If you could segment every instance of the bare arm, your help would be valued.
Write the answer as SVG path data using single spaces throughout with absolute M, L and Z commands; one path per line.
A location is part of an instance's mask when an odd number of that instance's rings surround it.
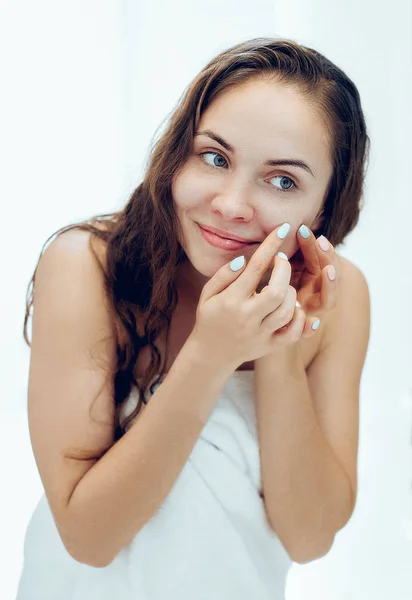
M 190 349 L 187 345 L 179 355 L 165 380 L 153 395 L 143 414 L 124 436 L 89 470 L 75 488 L 67 508 L 67 517 L 71 532 L 77 544 L 78 557 L 94 563 L 106 565 L 125 547 L 153 515 L 165 500 L 183 468 L 223 387 L 224 379 L 216 370 L 209 369 L 190 355 Z
M 113 444 L 113 390 L 105 369 L 113 366 L 115 358 L 114 331 L 105 302 L 102 277 L 86 243 L 86 237 L 82 232 L 75 237 L 57 238 L 40 259 L 36 281 L 29 383 L 29 426 L 34 453 L 47 498 L 62 540 L 69 553 L 78 561 L 98 567 L 108 565 L 154 514 L 165 500 L 183 468 L 231 372 L 229 367 L 202 361 L 195 341 L 189 337 L 161 386 L 157 389 L 137 420 L 120 440 Z M 99 460 L 82 461 L 64 458 L 63 454 L 74 448 L 96 449 L 96 454 L 107 450 Z M 97 343 L 107 335 L 109 340 L 99 358 L 93 358 Z M 103 390 L 89 411 L 99 389 Z

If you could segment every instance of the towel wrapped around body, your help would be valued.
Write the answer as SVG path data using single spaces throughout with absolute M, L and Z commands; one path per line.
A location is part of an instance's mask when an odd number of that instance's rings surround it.
M 178 478 L 166 499 L 156 513 L 106 568 L 96 568 L 76 562 L 66 551 L 56 528 L 46 497 L 42 496 L 30 520 L 25 537 L 24 560 L 17 600 L 284 600 L 287 574 L 292 562 L 279 539 L 268 523 L 261 494 L 260 458 L 253 397 L 253 371 L 235 371 L 227 383 Z M 126 409 L 131 410 L 136 397 L 132 395 Z

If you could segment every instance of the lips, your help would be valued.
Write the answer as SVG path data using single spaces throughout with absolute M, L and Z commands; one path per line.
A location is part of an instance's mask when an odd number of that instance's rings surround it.
M 199 226 L 203 229 L 207 231 L 209 231 L 225 239 L 235 240 L 240 242 L 253 244 L 259 242 L 256 240 L 251 240 L 244 238 L 239 237 L 234 235 L 229 232 L 227 232 L 211 227 L 204 226 L 199 224 Z

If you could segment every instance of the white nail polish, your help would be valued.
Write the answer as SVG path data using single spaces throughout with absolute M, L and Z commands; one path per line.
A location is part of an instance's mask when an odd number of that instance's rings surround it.
M 289 223 L 285 223 L 278 229 L 277 234 L 277 235 L 280 239 L 284 239 L 288 234 L 290 230 L 291 226 Z

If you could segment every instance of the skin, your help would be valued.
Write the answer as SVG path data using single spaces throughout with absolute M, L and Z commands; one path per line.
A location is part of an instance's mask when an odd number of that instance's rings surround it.
M 116 352 L 111 316 L 105 308 L 106 291 L 84 232 L 68 232 L 51 243 L 42 257 L 36 275 L 36 307 L 33 325 L 33 341 L 30 392 L 31 414 L 37 413 L 31 429 L 37 462 L 59 532 L 67 550 L 78 561 L 98 568 L 108 566 L 162 503 L 177 478 L 204 425 L 204 416 L 221 390 L 222 378 L 205 362 L 194 360 L 192 347 L 179 357 L 180 368 L 171 372 L 167 391 L 158 390 L 159 401 L 148 405 L 142 420 L 114 445 L 112 423 L 96 429 L 113 411 L 113 393 L 106 385 L 98 406 L 102 416 L 86 427 L 91 418 L 86 396 L 95 397 L 95 387 L 107 383 L 107 368 L 98 373 L 87 352 L 79 352 L 79 347 L 89 348 L 102 338 L 102 329 L 113 342 L 108 349 L 107 364 L 115 360 Z M 189 258 L 180 276 L 196 304 L 204 284 L 237 254 L 216 249 L 206 243 L 195 225 L 196 221 L 262 241 L 284 221 L 293 225 L 281 248 L 291 259 L 300 246 L 304 259 L 297 296 L 306 311 L 330 308 L 336 298 L 336 283 L 326 279 L 326 269 L 338 259 L 332 246 L 324 255 L 312 233 L 307 241 L 295 233 L 302 222 L 314 229 L 330 173 L 326 132 L 300 96 L 285 87 L 257 82 L 223 94 L 203 116 L 201 126 L 212 128 L 234 146 L 237 154 L 227 154 L 216 142 L 198 137 L 193 155 L 175 178 L 173 192 L 184 235 L 182 244 Z M 338 263 L 342 276 L 334 321 L 323 348 L 309 363 L 305 377 L 302 356 L 284 351 L 280 361 L 269 354 L 256 360 L 256 379 L 260 388 L 256 400 L 266 506 L 275 533 L 281 525 L 290 555 L 296 563 L 315 559 L 330 548 L 332 535 L 347 522 L 355 504 L 357 485 L 358 402 L 359 383 L 369 335 L 369 301 L 367 284 L 362 274 L 347 261 Z M 287 155 L 307 161 L 317 178 L 295 168 L 264 168 L 263 161 Z M 64 450 L 90 447 L 92 454 L 108 450 L 82 482 L 94 461 L 63 461 Z M 290 175 L 301 187 L 297 193 L 279 192 L 268 180 Z M 228 167 L 209 168 L 197 154 L 207 150 L 217 152 L 227 159 Z M 265 250 L 262 244 L 246 250 L 248 263 L 254 252 Z M 291 269 L 290 262 L 276 257 L 280 269 Z M 313 540 L 310 549 L 302 544 L 301 522 L 305 537 Z M 54 402 L 55 381 L 60 383 L 59 403 Z M 272 267 L 266 273 L 262 287 L 271 279 Z M 158 441 L 147 454 L 147 440 Z M 161 394 L 173 398 L 173 402 L 163 402 Z M 276 386 L 281 391 L 275 399 L 272 392 Z M 103 264 L 105 249 L 102 243 L 100 249 Z M 81 293 L 88 284 L 90 293 Z
M 189 259 L 182 267 L 177 284 L 197 304 L 203 286 L 221 267 L 240 254 L 245 254 L 247 264 L 261 245 L 246 247 L 241 251 L 229 252 L 212 247 L 203 238 L 195 222 L 218 228 L 249 239 L 262 241 L 276 228 L 288 221 L 292 229 L 279 249 L 289 257 L 287 262 L 275 257 L 276 268 L 291 269 L 290 285 L 295 287 L 301 308 L 297 308 L 283 335 L 290 336 L 280 354 L 264 356 L 255 361 L 253 367 L 262 390 L 260 406 L 260 429 L 267 431 L 260 441 L 262 457 L 282 456 L 280 468 L 284 472 L 286 459 L 295 456 L 295 465 L 304 465 L 304 469 L 292 468 L 294 483 L 290 477 L 291 497 L 282 503 L 288 508 L 277 520 L 283 522 L 288 514 L 306 514 L 306 524 L 323 518 L 326 534 L 318 543 L 323 555 L 328 551 L 333 534 L 349 519 L 355 504 L 357 492 L 357 462 L 360 379 L 368 345 L 370 326 L 370 302 L 367 282 L 361 270 L 338 254 L 328 240 L 328 248 L 324 251 L 314 233 L 321 224 L 320 215 L 333 168 L 330 140 L 325 125 L 306 99 L 296 90 L 273 81 L 253 81 L 226 91 L 211 104 L 202 116 L 198 130 L 211 129 L 235 148 L 232 153 L 206 136 L 195 137 L 193 154 L 174 178 L 172 192 L 184 236 L 180 241 Z M 320 343 L 313 353 L 305 352 L 305 345 L 294 343 L 291 335 L 306 337 L 310 316 L 322 320 Z M 315 177 L 303 170 L 292 166 L 264 167 L 266 159 L 298 158 L 309 165 Z M 283 390 L 279 412 L 274 413 L 271 392 L 281 381 Z M 273 263 L 263 277 L 256 292 L 261 294 L 273 274 Z M 292 185 L 281 176 L 291 177 L 298 186 L 297 191 L 283 192 L 278 188 Z M 269 459 L 270 471 L 266 471 L 266 482 L 279 480 Z M 310 229 L 310 237 L 305 240 L 297 231 L 303 223 Z M 311 439 L 304 447 L 299 442 L 306 436 L 305 432 L 311 432 Z M 323 492 L 319 483 L 321 465 L 325 484 Z M 292 492 L 299 487 L 307 491 L 303 497 Z M 329 506 L 323 502 L 329 492 L 334 496 Z M 335 269 L 335 279 L 327 277 L 331 264 Z M 199 156 L 205 151 L 216 152 L 223 158 L 214 155 Z M 275 430 L 279 425 L 278 415 L 282 415 L 282 431 Z
M 316 239 L 312 232 L 307 242 L 297 232 L 302 223 L 314 231 L 320 224 L 320 215 L 329 181 L 333 170 L 328 132 L 320 117 L 297 90 L 274 81 L 250 81 L 224 92 L 210 105 L 202 116 L 197 132 L 211 130 L 232 146 L 235 151 L 231 152 L 206 135 L 195 135 L 193 154 L 173 179 L 172 192 L 178 217 L 181 223 L 184 237 L 180 241 L 189 259 L 181 268 L 176 282 L 197 305 L 203 285 L 224 265 L 243 252 L 248 262 L 259 246 L 259 243 L 234 251 L 221 250 L 210 245 L 203 239 L 197 223 L 218 228 L 242 237 L 261 242 L 277 227 L 288 221 L 292 227 L 280 250 L 291 259 L 300 247 L 307 249 L 305 260 L 315 251 Z M 265 160 L 287 158 L 302 160 L 309 166 L 312 174 L 297 166 L 264 166 Z M 258 292 L 268 284 L 273 268 L 267 270 L 258 288 Z M 318 278 L 321 269 L 315 271 Z

